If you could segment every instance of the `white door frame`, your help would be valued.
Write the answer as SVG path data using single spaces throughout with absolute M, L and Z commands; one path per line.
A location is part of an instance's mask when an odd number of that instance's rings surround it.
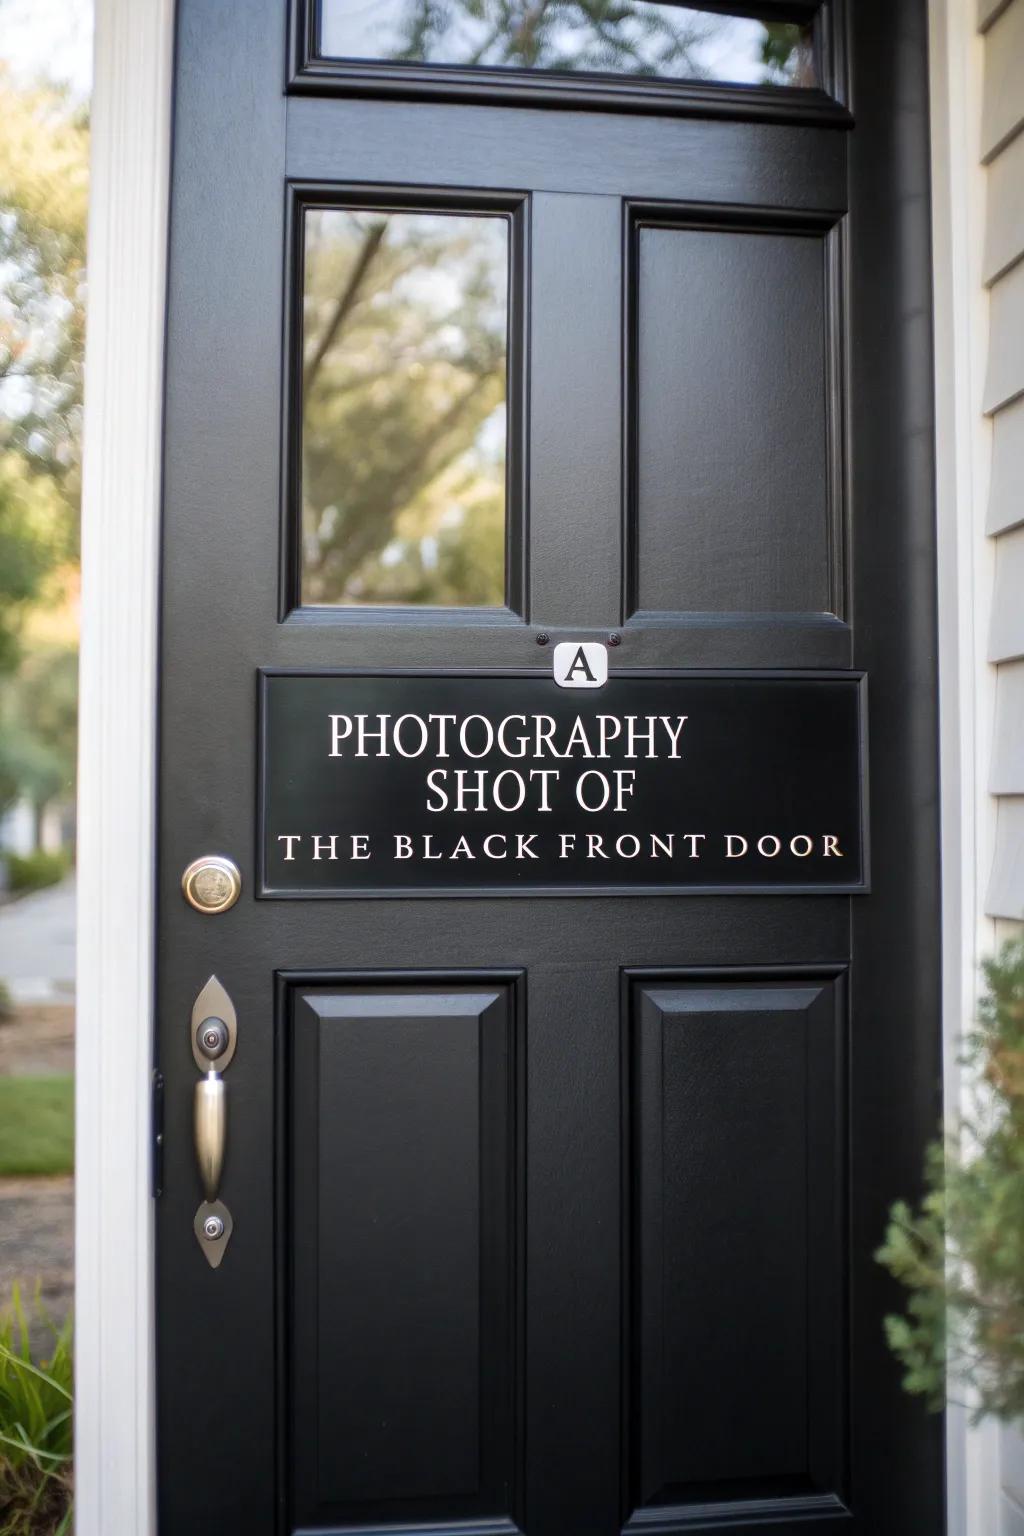
M 175 0 L 96 0 L 95 82 L 92 121 L 88 328 L 86 363 L 78 886 L 79 904 L 76 1076 L 76 1536 L 151 1536 L 155 1529 L 155 1472 L 150 1088 L 153 1006 L 157 634 L 166 271 Z M 978 262 L 980 174 L 973 121 L 980 120 L 980 63 L 972 0 L 930 0 L 931 55 L 943 814 L 943 909 L 947 1103 L 958 1102 L 954 1043 L 973 996 L 977 957 L 987 938 L 977 882 L 992 837 L 977 743 L 987 743 L 992 703 L 983 653 L 992 574 L 980 523 L 987 459 L 978 404 L 986 325 Z M 960 1413 L 952 1413 L 948 1437 L 951 1536 L 989 1536 L 997 1529 L 998 1459 L 992 1435 L 971 1436 Z
M 92 123 L 82 540 L 76 1089 L 76 1298 L 75 1529 L 79 1536 L 148 1536 L 154 1531 L 153 1223 L 150 1193 L 150 1085 L 152 1049 L 158 574 L 166 267 L 174 0 L 96 0 L 95 80 Z

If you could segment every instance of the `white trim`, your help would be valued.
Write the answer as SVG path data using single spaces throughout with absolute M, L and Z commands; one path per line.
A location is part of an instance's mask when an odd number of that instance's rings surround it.
M 944 1075 L 946 1110 L 954 1112 L 962 1099 L 958 1062 L 960 1037 L 976 1006 L 979 958 L 993 949 L 994 925 L 983 913 L 984 889 L 995 843 L 994 804 L 986 790 L 995 698 L 995 674 L 985 659 L 993 588 L 993 550 L 984 533 L 992 430 L 981 409 L 988 336 L 988 294 L 983 284 L 985 175 L 980 161 L 984 47 L 976 29 L 977 0 L 929 0 L 936 429 L 941 800 Z M 995 1536 L 1000 1528 L 999 1430 L 993 1424 L 971 1431 L 963 1408 L 951 1407 L 947 1423 L 948 1536 Z
M 76 1208 L 76 1536 L 146 1536 L 155 1529 L 152 1253 L 149 1090 L 152 1053 L 157 601 L 165 291 L 174 0 L 97 0 L 92 145 L 82 542 L 83 560 L 78 905 Z

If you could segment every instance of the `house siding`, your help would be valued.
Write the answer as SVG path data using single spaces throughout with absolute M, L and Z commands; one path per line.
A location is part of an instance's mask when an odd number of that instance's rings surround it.
M 982 113 L 982 157 L 986 167 L 986 212 L 984 276 L 989 292 L 989 341 L 983 407 L 992 424 L 992 453 L 986 529 L 995 546 L 995 570 L 988 658 L 996 666 L 996 702 L 988 791 L 998 799 L 994 850 L 985 906 L 990 917 L 1017 920 L 1024 918 L 1024 424 L 1024 0 L 1001 4 L 981 0 L 978 13 L 984 51 L 984 79 Z

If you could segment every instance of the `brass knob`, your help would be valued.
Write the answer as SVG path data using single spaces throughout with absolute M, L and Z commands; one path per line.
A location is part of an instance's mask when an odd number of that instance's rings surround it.
M 183 872 L 181 884 L 184 897 L 195 910 L 208 915 L 226 911 L 236 903 L 241 891 L 241 874 L 236 864 L 228 857 L 217 855 L 207 855 L 194 860 Z

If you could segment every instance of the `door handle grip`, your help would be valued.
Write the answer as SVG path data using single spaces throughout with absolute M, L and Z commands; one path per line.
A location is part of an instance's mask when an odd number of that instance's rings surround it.
M 217 978 L 212 975 L 195 1000 L 192 1011 L 190 1030 L 193 1059 L 201 1075 L 195 1086 L 193 1101 L 193 1140 L 204 1199 L 195 1214 L 193 1227 L 199 1246 L 212 1269 L 219 1267 L 233 1231 L 231 1212 L 218 1197 L 225 1159 L 227 1126 L 227 1096 L 222 1073 L 232 1062 L 237 1041 L 237 1017 L 233 1002 Z
M 211 1071 L 196 1083 L 194 1098 L 194 1141 L 200 1177 L 206 1201 L 213 1202 L 217 1199 L 225 1155 L 227 1120 L 226 1085 L 218 1073 Z

